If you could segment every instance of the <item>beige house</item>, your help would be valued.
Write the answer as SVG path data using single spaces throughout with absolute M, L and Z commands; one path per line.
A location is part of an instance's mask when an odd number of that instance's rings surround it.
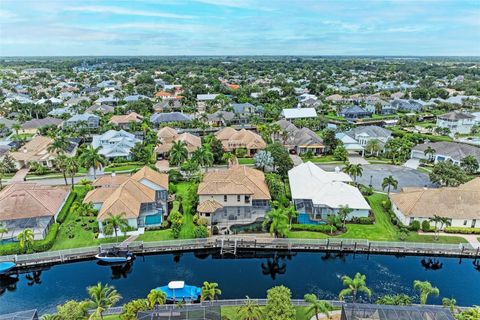
M 170 151 L 172 147 L 174 142 L 183 141 L 185 144 L 190 157 L 197 149 L 201 147 L 201 138 L 190 133 L 186 133 L 178 134 L 176 130 L 172 128 L 168 127 L 163 127 L 158 131 L 157 135 L 160 142 L 157 146 L 155 150 L 157 154 L 157 158 L 161 158 L 162 159 L 167 158 Z
M 17 235 L 25 229 L 31 229 L 34 233 L 34 239 L 39 240 L 45 237 L 51 225 L 56 221 L 57 217 L 70 193 L 69 187 L 56 187 L 41 185 L 34 183 L 14 183 L 4 188 L 0 193 L 0 223 L 8 230 L 5 234 L 1 235 L 1 239 L 12 239 L 16 240 Z
M 252 131 L 246 130 L 247 129 L 236 130 L 230 127 L 226 127 L 215 134 L 215 135 L 222 143 L 224 150 L 228 152 L 234 152 L 238 149 L 245 148 L 248 156 L 252 156 L 259 150 L 265 149 L 267 145 L 266 143 L 260 135 Z
M 52 144 L 53 140 L 52 138 L 44 136 L 35 136 L 32 140 L 27 143 L 17 151 L 9 152 L 14 161 L 17 169 L 28 167 L 28 162 L 36 162 L 46 167 L 52 168 L 57 154 L 53 152 L 48 151 L 49 146 Z M 72 144 L 71 148 L 65 152 L 66 155 L 71 157 L 71 156 L 75 155 L 76 149 L 76 145 Z
M 243 166 L 235 166 L 225 170 L 209 172 L 204 177 L 198 188 L 199 203 L 197 209 L 200 216 L 208 219 L 212 226 L 216 226 L 219 233 L 231 233 L 230 229 L 231 225 L 240 225 L 249 224 L 263 219 L 265 214 L 269 209 L 269 203 L 271 199 L 268 187 L 265 181 L 265 176 L 261 171 Z
M 98 178 L 92 185 L 96 188 L 87 193 L 83 203 L 92 203 L 99 212 L 97 218 L 100 230 L 103 234 L 103 222 L 108 218 L 110 214 L 114 215 L 125 214 L 124 217 L 128 221 L 128 225 L 133 229 L 143 231 L 145 228 L 159 226 L 168 213 L 167 207 L 168 189 L 168 175 L 156 171 L 148 167 L 144 167 L 131 176 L 125 175 L 118 176 L 114 174 L 110 176 L 105 176 Z
M 405 225 L 409 225 L 415 220 L 421 222 L 437 216 L 449 218 L 453 227 L 463 227 L 480 228 L 480 178 L 476 178 L 458 187 L 447 187 L 434 189 L 424 188 L 405 188 L 399 193 L 391 194 L 390 197 L 392 205 L 392 209 L 399 220 Z
M 109 123 L 113 125 L 121 127 L 123 129 L 128 129 L 131 122 L 132 123 L 140 123 L 143 121 L 143 117 L 135 112 L 133 112 L 126 115 L 115 115 L 110 119 Z

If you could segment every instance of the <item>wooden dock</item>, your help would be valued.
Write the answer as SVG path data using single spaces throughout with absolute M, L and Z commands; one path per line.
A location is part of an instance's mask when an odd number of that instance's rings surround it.
M 127 248 L 137 255 L 186 251 L 211 250 L 219 251 L 221 256 L 235 256 L 243 251 L 303 251 L 326 252 L 341 252 L 350 253 L 431 256 L 440 256 L 479 259 L 480 248 L 475 248 L 470 244 L 444 244 L 397 242 L 382 242 L 357 239 L 281 239 L 228 236 L 201 239 L 181 240 L 150 242 L 134 242 L 128 243 Z M 19 267 L 29 267 L 48 264 L 54 264 L 93 259 L 96 254 L 103 250 L 107 250 L 120 244 L 106 244 L 99 247 L 91 247 L 20 255 L 0 256 L 0 261 L 15 261 Z

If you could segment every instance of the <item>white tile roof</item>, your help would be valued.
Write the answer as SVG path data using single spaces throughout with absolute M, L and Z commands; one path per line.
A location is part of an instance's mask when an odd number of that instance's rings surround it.
M 293 199 L 311 199 L 314 205 L 325 206 L 331 208 L 339 208 L 346 205 L 353 209 L 359 209 L 370 210 L 370 206 L 357 188 L 344 182 L 352 181 L 348 175 L 338 170 L 334 172 L 327 172 L 310 162 L 307 162 L 291 169 L 288 173 L 291 192 Z
M 292 108 L 288 109 L 283 109 L 282 114 L 286 119 L 305 118 L 310 118 L 317 117 L 317 113 L 315 109 L 313 108 Z

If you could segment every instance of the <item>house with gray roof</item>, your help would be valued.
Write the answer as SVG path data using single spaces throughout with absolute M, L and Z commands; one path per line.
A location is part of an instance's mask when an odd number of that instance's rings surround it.
M 410 112 L 419 112 L 422 110 L 423 106 L 420 102 L 414 100 L 396 99 L 390 102 L 392 107 L 399 111 Z
M 458 111 L 454 111 L 438 116 L 436 124 L 438 128 L 448 128 L 451 134 L 457 134 L 455 133 L 464 134 L 470 134 L 471 130 L 476 123 L 475 116 L 469 113 L 465 112 Z
M 130 96 L 126 96 L 123 100 L 128 103 L 131 102 L 135 102 L 143 99 L 145 100 L 149 100 L 149 97 L 148 97 L 144 95 L 128 95 Z
M 182 123 L 189 122 L 192 120 L 191 116 L 178 112 L 170 112 L 168 113 L 154 113 L 150 118 L 151 123 L 157 126 L 159 126 L 163 123 L 180 122 Z
M 225 126 L 233 121 L 236 115 L 232 112 L 220 110 L 217 111 L 207 116 L 208 120 L 208 124 L 214 126 Z
M 84 123 L 88 128 L 92 129 L 95 129 L 99 127 L 100 121 L 100 117 L 96 115 L 88 113 L 83 113 L 85 114 L 77 114 L 73 116 L 64 122 L 64 126 L 67 127 L 75 127 L 80 126 Z
M 114 107 L 106 105 L 94 105 L 86 109 L 86 112 L 91 113 L 98 113 L 102 114 L 113 113 L 115 109 Z
M 0 137 L 3 137 L 7 135 L 11 132 L 11 128 L 16 122 L 12 120 L 2 117 L 0 117 Z
M 363 118 L 371 117 L 373 113 L 371 110 L 368 110 L 357 105 L 353 105 L 355 106 L 346 107 L 342 109 L 339 113 L 343 117 L 348 120 L 355 120 Z
M 323 140 L 313 131 L 308 128 L 297 128 L 293 123 L 283 119 L 276 122 L 283 130 L 285 132 L 282 134 L 278 134 L 274 139 L 283 143 L 283 144 L 291 153 L 300 154 L 310 151 L 315 155 L 319 155 L 323 153 L 324 147 Z
M 55 118 L 51 117 L 46 117 L 48 118 L 38 119 L 34 119 L 27 121 L 26 122 L 22 124 L 22 131 L 25 133 L 36 133 L 38 129 L 47 126 L 59 126 L 63 121 L 60 119 Z
M 428 160 L 431 155 L 425 155 L 425 150 L 430 147 L 435 151 L 432 157 L 433 157 L 434 163 L 450 160 L 456 165 L 460 165 L 461 160 L 470 155 L 474 156 L 480 164 L 480 147 L 475 146 L 467 144 L 452 142 L 428 142 L 426 143 L 420 144 L 412 148 L 411 155 L 411 159 Z
M 136 143 L 140 143 L 143 141 L 136 138 L 134 134 L 129 133 L 123 130 L 118 131 L 110 130 L 101 135 L 94 135 L 92 138 L 92 145 L 94 148 L 101 147 L 99 153 L 103 155 L 109 159 L 120 158 L 124 158 L 128 160 L 131 158 L 131 150 L 135 145 Z
M 362 147 L 366 147 L 369 141 L 373 140 L 377 140 L 379 143 L 381 148 L 383 149 L 385 144 L 388 140 L 392 138 L 392 132 L 384 128 L 377 126 L 361 126 L 354 128 L 349 131 L 344 132 L 349 136 L 357 141 Z

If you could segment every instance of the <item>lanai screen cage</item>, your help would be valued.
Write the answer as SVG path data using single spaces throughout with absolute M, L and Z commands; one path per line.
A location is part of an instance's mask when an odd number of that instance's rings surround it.
M 455 320 L 449 309 L 438 306 L 421 306 L 417 305 L 409 306 L 396 306 L 386 305 L 364 304 L 359 304 L 347 303 L 342 308 L 341 320 Z
M 221 306 L 213 306 L 203 305 L 199 306 L 191 305 L 187 305 L 185 306 L 177 306 L 173 308 L 158 308 L 152 311 L 138 312 L 137 317 L 138 320 L 221 320 Z

